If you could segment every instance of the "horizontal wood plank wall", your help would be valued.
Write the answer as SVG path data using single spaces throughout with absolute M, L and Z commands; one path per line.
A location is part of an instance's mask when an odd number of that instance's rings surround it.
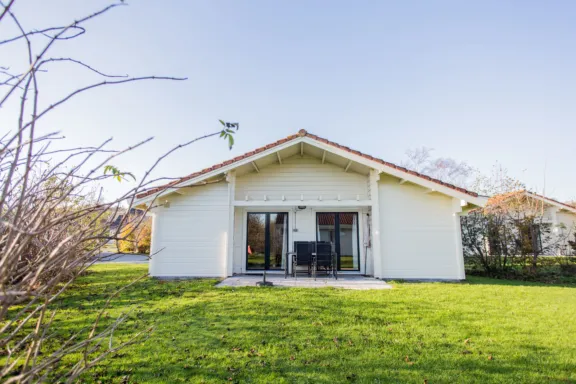
M 264 200 L 264 195 L 269 202 L 282 201 L 282 196 L 288 201 L 294 201 L 296 206 L 301 197 L 305 200 L 318 200 L 320 195 L 323 200 L 337 200 L 339 194 L 341 200 L 354 200 L 358 198 L 364 201 L 369 199 L 368 192 L 367 177 L 350 171 L 344 173 L 344 168 L 328 163 L 322 164 L 320 159 L 305 155 L 301 157 L 297 155 L 283 160 L 282 164 L 273 164 L 260 169 L 260 173 L 252 172 L 238 177 L 236 183 L 236 200 L 245 200 L 246 195 L 252 200 Z
M 166 199 L 170 203 L 168 208 L 160 207 L 155 210 L 155 214 L 160 217 L 154 238 L 159 243 L 153 247 L 161 250 L 159 254 L 154 256 L 149 270 L 153 276 L 225 276 L 226 246 L 226 234 L 228 230 L 228 186 L 226 182 L 219 183 L 185 189 L 186 195 L 170 195 L 166 198 L 160 199 L 163 204 Z
M 233 255 L 233 273 L 240 273 L 244 272 L 244 261 L 242 253 L 245 245 L 245 239 L 243 233 L 243 229 L 245 225 L 244 218 L 244 212 L 242 208 L 236 206 L 235 210 L 234 231 L 234 237 L 233 244 L 234 242 Z
M 458 260 L 458 250 L 454 240 L 457 229 L 455 225 L 453 199 L 444 195 L 433 193 L 425 193 L 426 189 L 409 183 L 399 184 L 397 179 L 382 175 L 379 182 L 380 220 L 381 224 L 380 228 L 383 278 L 439 279 L 460 279 L 460 274 Z

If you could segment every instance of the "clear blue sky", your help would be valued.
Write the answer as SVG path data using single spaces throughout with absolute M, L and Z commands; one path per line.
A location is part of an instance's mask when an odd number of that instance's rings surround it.
M 546 194 L 565 200 L 576 197 L 576 1 L 227 1 L 171 1 L 133 0 L 130 5 L 113 11 L 89 24 L 89 32 L 54 54 L 78 57 L 105 72 L 186 76 L 187 82 L 148 82 L 99 90 L 75 100 L 45 121 L 44 130 L 62 129 L 71 145 L 93 143 L 113 136 L 116 148 L 155 135 L 154 143 L 118 162 L 122 168 L 139 174 L 160 154 L 172 146 L 218 128 L 218 118 L 242 123 L 235 148 L 230 152 L 223 141 L 213 140 L 183 150 L 165 161 L 156 175 L 181 176 L 297 132 L 300 128 L 392 162 L 402 162 L 405 149 L 421 146 L 434 147 L 437 155 L 454 157 L 487 172 L 497 160 L 531 187 L 541 192 L 546 174 Z M 15 7 L 25 27 L 46 26 L 86 14 L 107 2 L 27 0 Z M 44 97 L 62 95 L 64 90 L 92 79 L 84 72 L 71 68 L 53 72 L 60 82 L 46 81 Z M 108 186 L 108 193 L 116 194 L 122 186 Z

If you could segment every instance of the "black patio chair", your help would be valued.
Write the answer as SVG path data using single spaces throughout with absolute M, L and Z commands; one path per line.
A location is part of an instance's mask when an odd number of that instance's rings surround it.
M 314 280 L 316 277 L 317 271 L 322 270 L 326 272 L 326 276 L 332 274 L 336 280 L 337 278 L 336 266 L 335 259 L 335 253 L 332 249 L 332 244 L 329 242 L 320 241 L 322 242 L 316 242 L 316 249 L 313 268 Z
M 299 266 L 307 266 L 307 272 L 310 277 L 313 259 L 314 246 L 314 242 L 307 242 L 295 241 L 294 244 L 294 252 L 292 260 L 292 276 L 295 277 L 297 272 L 296 267 Z

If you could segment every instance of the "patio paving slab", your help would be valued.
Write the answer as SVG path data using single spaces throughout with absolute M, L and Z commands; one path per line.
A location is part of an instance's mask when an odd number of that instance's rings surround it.
M 275 287 L 317 288 L 333 287 L 338 288 L 359 290 L 382 289 L 392 289 L 392 286 L 384 281 L 369 277 L 350 275 L 340 275 L 337 280 L 332 278 L 320 277 L 315 280 L 312 278 L 303 276 L 295 278 L 289 277 L 285 279 L 283 275 L 267 275 L 267 280 L 273 283 Z M 257 282 L 262 281 L 262 275 L 239 275 L 227 278 L 218 284 L 217 287 L 241 287 L 256 286 Z

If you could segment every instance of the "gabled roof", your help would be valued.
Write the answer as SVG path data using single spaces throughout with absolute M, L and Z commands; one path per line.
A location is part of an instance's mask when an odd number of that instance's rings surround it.
M 336 149 L 341 150 L 351 155 L 355 155 L 370 161 L 401 172 L 406 175 L 416 176 L 419 179 L 437 184 L 472 197 L 477 198 L 479 194 L 465 189 L 408 169 L 358 151 L 310 133 L 302 129 L 298 133 L 272 143 L 210 167 L 181 178 L 165 185 L 158 187 L 137 195 L 138 200 L 156 194 L 170 188 L 176 188 L 181 184 L 193 179 L 197 179 L 205 175 L 208 177 L 215 171 L 221 169 L 224 171 L 234 167 L 236 163 L 252 158 L 263 152 L 293 141 L 296 142 L 303 139 L 310 139 L 316 142 L 327 145 Z
M 556 200 L 528 191 L 523 191 L 525 192 L 527 196 L 543 201 L 553 206 L 555 206 L 561 209 L 567 210 L 573 213 L 576 213 L 576 207 L 573 206 L 565 203 L 560 202 Z
M 490 198 L 487 203 L 488 207 L 500 204 L 516 196 L 523 195 L 543 202 L 561 209 L 576 213 L 576 207 L 573 206 L 539 194 L 525 190 L 519 190 L 504 194 L 496 195 Z

